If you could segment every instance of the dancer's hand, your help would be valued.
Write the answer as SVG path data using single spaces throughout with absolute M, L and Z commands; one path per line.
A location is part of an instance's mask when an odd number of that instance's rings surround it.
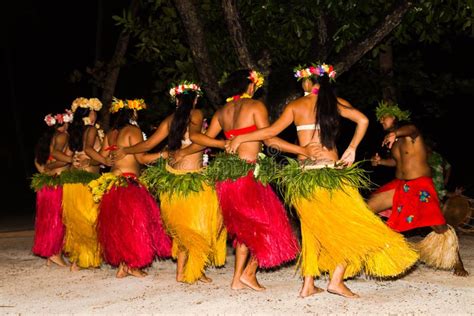
M 86 154 L 82 153 L 75 152 L 73 156 L 73 166 L 77 169 L 81 169 L 86 168 L 90 166 L 90 162 L 91 160 Z
M 387 146 L 390 150 L 393 144 L 396 140 L 397 139 L 396 134 L 395 132 L 389 132 L 385 137 L 382 143 L 382 146 Z
M 310 142 L 309 144 L 305 146 L 305 151 L 306 155 L 309 159 L 314 161 L 315 160 L 320 156 L 322 149 L 322 148 L 321 144 L 313 142 Z
M 233 154 L 237 153 L 239 146 L 241 145 L 240 138 L 241 137 L 237 136 L 233 138 L 225 145 L 225 146 L 227 153 Z
M 349 146 L 343 154 L 341 158 L 337 163 L 346 166 L 351 166 L 353 163 L 355 159 L 355 148 Z
M 113 162 L 118 161 L 122 159 L 127 155 L 122 147 L 118 147 L 111 152 Z
M 375 167 L 375 166 L 379 166 L 381 163 L 381 158 L 379 154 L 377 152 L 371 159 L 371 165 Z

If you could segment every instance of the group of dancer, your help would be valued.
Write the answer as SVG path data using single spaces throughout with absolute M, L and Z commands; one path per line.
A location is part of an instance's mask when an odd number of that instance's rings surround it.
M 226 242 L 229 236 L 235 248 L 235 266 L 231 286 L 234 290 L 249 288 L 258 291 L 266 289 L 257 280 L 257 268 L 274 268 L 297 258 L 303 279 L 300 296 L 305 297 L 324 291 L 314 285 L 314 278 L 329 274 L 328 292 L 350 298 L 359 297 L 345 285 L 344 280 L 363 273 L 378 278 L 391 278 L 403 275 L 419 260 L 423 252 L 398 233 L 410 229 L 410 225 L 400 223 L 411 216 L 412 227 L 435 226 L 436 240 L 425 238 L 425 248 L 448 242 L 455 248 L 443 247 L 431 261 L 421 259 L 439 268 L 460 270 L 462 266 L 454 230 L 448 229 L 436 204 L 437 198 L 428 181 L 411 181 L 419 177 L 429 178 L 429 174 L 407 173 L 406 168 L 418 168 L 406 162 L 407 153 L 396 155 L 405 142 L 396 141 L 392 148 L 395 159 L 405 160 L 406 167 L 397 167 L 397 176 L 403 183 L 384 188 L 366 203 L 357 190 L 369 182 L 363 170 L 354 163 L 357 147 L 366 133 L 369 119 L 347 101 L 335 95 L 331 86 L 336 74 L 331 65 L 321 64 L 295 70 L 295 77 L 301 80 L 305 95 L 287 105 L 280 117 L 270 126 L 265 104 L 251 98 L 264 81 L 260 73 L 247 69 L 239 70 L 229 75 L 221 91 L 228 97 L 226 104 L 216 111 L 208 127 L 203 126 L 203 112 L 195 107 L 202 92 L 199 86 L 190 82 L 182 82 L 169 91 L 177 110 L 161 122 L 154 133 L 145 140 L 137 122 L 139 111 L 147 106 L 143 100 L 114 100 L 110 106 L 111 128 L 105 135 L 95 121 L 102 105 L 98 99 L 77 98 L 65 114 L 49 115 L 44 119 L 51 130 L 39 144 L 35 160 L 39 173 L 33 176 L 32 187 L 37 191 L 37 209 L 33 253 L 57 264 L 66 266 L 62 255 L 68 256 L 72 269 L 99 267 L 103 261 L 117 268 L 117 277 L 146 275 L 145 269 L 157 258 L 173 257 L 176 261 L 176 281 L 188 283 L 213 281 L 205 275 L 206 266 L 224 266 L 226 258 Z M 339 159 L 335 143 L 341 117 L 357 124 L 351 142 Z M 279 169 L 271 168 L 274 159 L 261 154 L 262 143 L 297 156 Z M 292 229 L 283 203 L 270 185 L 271 180 L 282 190 L 285 204 L 296 209 L 301 226 L 301 246 Z M 296 125 L 299 145 L 291 144 L 276 136 L 292 123 Z M 221 148 L 228 153 L 216 156 L 208 167 L 203 167 L 203 150 L 207 147 Z M 423 146 L 421 136 L 399 129 L 393 133 L 400 139 L 407 137 L 414 146 Z M 387 225 L 373 212 L 391 207 L 395 210 Z M 156 153 L 149 152 L 167 139 L 167 150 Z M 455 259 L 436 261 L 446 257 L 446 250 L 456 254 Z M 393 111 L 386 111 L 380 119 L 396 118 Z M 403 192 L 412 191 L 408 197 L 398 198 L 400 185 Z M 101 166 L 111 167 L 108 172 L 99 174 Z M 223 131 L 227 140 L 215 139 Z M 393 138 L 390 132 L 386 139 L 392 146 Z M 422 213 L 429 203 L 428 212 Z

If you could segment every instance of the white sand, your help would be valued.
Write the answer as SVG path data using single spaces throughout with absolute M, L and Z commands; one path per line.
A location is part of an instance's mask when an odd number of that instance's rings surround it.
M 394 281 L 377 281 L 360 277 L 347 282 L 348 286 L 363 297 L 355 301 L 326 293 L 303 299 L 296 297 L 302 283 L 293 265 L 270 272 L 262 272 L 258 274 L 260 282 L 267 287 L 267 291 L 258 293 L 250 290 L 232 291 L 229 287 L 232 274 L 234 257 L 230 248 L 226 267 L 221 269 L 209 269 L 207 275 L 215 280 L 211 285 L 201 283 L 193 285 L 177 284 L 174 279 L 175 265 L 171 260 L 155 262 L 148 270 L 149 276 L 141 279 L 131 277 L 115 279 L 115 270 L 106 265 L 99 269 L 74 272 L 56 266 L 46 267 L 44 259 L 33 256 L 31 251 L 33 231 L 0 234 L 0 314 L 168 314 L 301 314 L 305 313 L 320 314 L 354 314 L 465 315 L 474 314 L 474 236 L 460 236 L 461 250 L 465 265 L 471 276 L 464 278 L 454 276 L 452 272 L 436 271 L 420 265 L 404 278 Z M 326 280 L 317 280 L 317 286 L 326 287 Z

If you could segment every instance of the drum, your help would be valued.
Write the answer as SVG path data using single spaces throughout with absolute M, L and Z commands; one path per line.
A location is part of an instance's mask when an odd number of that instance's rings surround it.
M 470 224 L 471 219 L 472 217 L 473 209 L 471 206 L 472 200 L 465 196 L 461 195 L 455 195 L 448 198 L 444 204 L 442 208 L 443 213 L 446 220 L 448 224 L 463 231 L 474 232 L 474 230 Z

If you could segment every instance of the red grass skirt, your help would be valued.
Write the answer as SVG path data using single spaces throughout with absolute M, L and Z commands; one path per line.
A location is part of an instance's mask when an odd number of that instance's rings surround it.
M 99 241 L 103 249 L 104 260 L 115 267 L 123 262 L 131 268 L 142 268 L 151 264 L 156 257 L 171 257 L 171 240 L 166 234 L 160 216 L 160 210 L 155 200 L 145 188 L 135 181 L 128 178 L 128 187 L 114 186 L 102 197 L 98 221 L 98 231 Z
M 43 257 L 49 257 L 58 254 L 62 251 L 65 229 L 62 220 L 62 187 L 60 186 L 55 187 L 45 186 L 36 193 L 36 208 L 35 229 L 34 242 L 32 250 L 34 254 Z
M 442 225 L 446 223 L 439 205 L 439 201 L 433 181 L 430 177 L 421 177 L 413 180 L 404 180 L 396 179 L 379 188 L 375 193 L 379 193 L 391 190 L 395 190 L 391 212 L 387 221 L 387 225 L 394 230 L 398 232 L 408 231 L 420 227 Z
M 299 251 L 298 243 L 293 233 L 284 207 L 270 186 L 266 186 L 255 180 L 252 170 L 248 175 L 234 181 L 230 179 L 216 184 L 216 189 L 221 207 L 225 225 L 230 236 L 234 238 L 234 242 L 246 245 L 258 261 L 260 267 L 267 268 L 275 267 L 283 263 L 294 259 Z

